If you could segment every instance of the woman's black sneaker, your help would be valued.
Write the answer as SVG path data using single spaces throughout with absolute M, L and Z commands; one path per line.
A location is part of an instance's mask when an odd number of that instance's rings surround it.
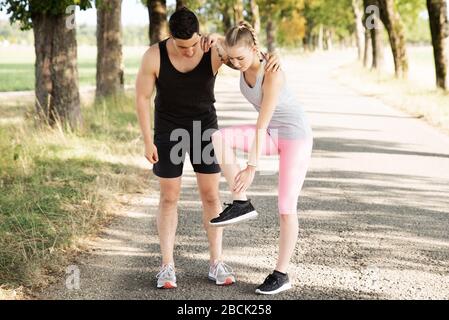
M 210 225 L 215 226 L 223 226 L 232 224 L 240 222 L 245 220 L 250 219 L 256 218 L 258 214 L 252 205 L 250 200 L 242 201 L 238 200 L 234 200 L 232 204 L 224 204 L 227 206 L 223 212 L 218 216 L 220 217 L 215 218 L 210 221 Z
M 286 290 L 291 289 L 291 284 L 287 274 L 284 274 L 275 270 L 275 271 L 266 278 L 263 284 L 262 284 L 254 291 L 258 294 L 269 295 L 276 294 Z

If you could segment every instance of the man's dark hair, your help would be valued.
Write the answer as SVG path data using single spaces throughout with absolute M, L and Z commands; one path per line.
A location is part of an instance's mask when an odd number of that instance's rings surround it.
M 169 26 L 170 32 L 173 37 L 178 39 L 187 40 L 191 38 L 195 33 L 199 33 L 199 22 L 195 14 L 184 6 L 171 15 L 169 22 Z

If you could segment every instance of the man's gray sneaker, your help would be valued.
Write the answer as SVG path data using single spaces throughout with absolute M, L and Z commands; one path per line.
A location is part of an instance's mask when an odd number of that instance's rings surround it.
M 236 282 L 234 273 L 231 267 L 221 261 L 219 261 L 213 265 L 211 265 L 209 271 L 208 278 L 213 281 L 218 285 L 231 285 Z
M 156 276 L 157 280 L 157 288 L 164 289 L 172 289 L 177 287 L 176 280 L 175 270 L 173 264 L 167 264 L 162 266 L 160 271 L 159 272 Z

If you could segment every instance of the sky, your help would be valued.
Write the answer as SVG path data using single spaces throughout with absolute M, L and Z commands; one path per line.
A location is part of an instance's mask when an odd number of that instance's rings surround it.
M 148 10 L 141 4 L 141 0 L 123 0 L 122 9 L 122 21 L 123 25 L 147 25 L 149 20 L 148 15 Z M 81 11 L 77 10 L 76 19 L 77 23 L 82 24 L 96 25 L 96 9 L 90 9 L 86 11 Z M 0 11 L 0 20 L 7 20 L 8 16 L 6 15 L 5 11 Z M 177 2 L 174 0 L 168 0 L 166 5 L 171 5 Z

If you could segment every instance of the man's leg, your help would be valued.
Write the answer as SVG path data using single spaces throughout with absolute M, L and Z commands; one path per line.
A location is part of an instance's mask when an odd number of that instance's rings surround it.
M 219 185 L 220 173 L 212 174 L 208 174 L 196 173 L 198 186 L 203 206 L 203 225 L 207 233 L 209 243 L 210 259 L 211 264 L 215 263 L 217 260 L 221 260 L 222 256 L 222 244 L 223 228 L 219 228 L 210 226 L 209 221 L 217 216 L 222 210 L 222 209 L 219 197 Z
M 180 193 L 181 185 L 181 177 L 176 178 L 159 178 L 160 190 L 160 197 L 159 208 L 157 218 L 157 226 L 162 257 L 162 265 L 174 263 L 174 257 L 173 255 L 175 238 L 178 220 L 177 205 Z

